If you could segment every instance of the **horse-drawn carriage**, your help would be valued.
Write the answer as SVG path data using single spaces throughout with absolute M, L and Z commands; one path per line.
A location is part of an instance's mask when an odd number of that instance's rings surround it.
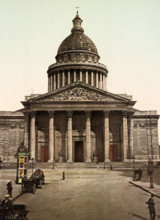
M 39 169 L 37 169 L 31 176 L 29 179 L 26 177 L 25 176 L 22 180 L 22 195 L 25 192 L 33 192 L 31 193 L 35 194 L 36 188 L 37 187 L 42 188 L 42 185 L 46 184 L 45 183 L 45 177 L 43 171 Z
M 25 176 L 22 180 L 22 186 L 21 193 L 23 194 L 25 192 L 33 192 L 31 193 L 35 194 L 36 188 L 36 184 L 34 180 L 35 179 L 30 179 L 29 177 L 29 179 L 26 177 Z
M 42 188 L 43 187 L 41 186 L 45 184 L 45 177 L 43 171 L 39 169 L 38 169 L 32 174 L 33 175 L 29 178 L 32 179 L 35 181 L 36 187 Z

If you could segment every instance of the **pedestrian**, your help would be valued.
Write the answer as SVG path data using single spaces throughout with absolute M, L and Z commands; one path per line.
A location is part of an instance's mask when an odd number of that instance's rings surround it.
M 2 160 L 0 156 L 0 171 L 2 168 Z
M 97 170 L 99 167 L 99 162 L 97 160 Z
M 8 193 L 7 195 L 6 193 L 5 198 L 2 202 L 1 204 L 2 212 L 2 219 L 10 219 L 8 218 L 4 218 L 7 216 L 12 216 L 14 212 L 13 211 L 13 205 L 11 200 L 9 200 L 10 195 Z
M 8 193 L 12 199 L 12 191 L 13 189 L 12 185 L 12 181 L 10 181 L 7 183 L 7 187 Z
M 152 193 L 151 196 L 147 202 L 146 202 L 148 205 L 149 212 L 150 216 L 150 220 L 155 220 L 156 213 L 155 209 L 155 205 L 154 200 L 153 201 L 154 196 Z
M 62 179 L 65 180 L 65 171 L 63 171 L 62 175 Z

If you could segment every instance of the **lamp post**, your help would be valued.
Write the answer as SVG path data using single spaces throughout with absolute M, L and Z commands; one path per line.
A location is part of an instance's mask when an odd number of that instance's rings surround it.
M 154 188 L 153 181 L 153 176 L 154 170 L 153 161 L 150 160 L 152 159 L 149 159 L 148 164 L 148 174 L 150 178 L 150 188 L 153 189 Z
M 34 162 L 34 158 L 30 159 L 32 160 L 32 176 L 33 174 L 33 168 Z
M 133 156 L 133 181 L 135 181 L 135 156 Z

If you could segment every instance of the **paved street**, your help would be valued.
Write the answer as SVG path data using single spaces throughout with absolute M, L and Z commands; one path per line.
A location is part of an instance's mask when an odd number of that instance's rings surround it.
M 52 220 L 106 220 L 136 220 L 140 219 L 145 220 L 149 219 L 147 204 L 145 202 L 149 199 L 150 195 L 146 192 L 128 183 L 132 179 L 122 175 L 122 173 L 118 171 L 113 171 L 101 169 L 71 169 L 65 170 L 66 174 L 66 179 L 62 181 L 62 170 L 45 170 L 46 184 L 42 189 L 37 189 L 35 195 L 31 193 L 26 193 L 14 202 L 17 204 L 26 204 L 29 211 L 29 220 L 45 220 L 43 219 Z M 157 215 L 155 219 L 160 219 L 160 199 L 155 198 Z

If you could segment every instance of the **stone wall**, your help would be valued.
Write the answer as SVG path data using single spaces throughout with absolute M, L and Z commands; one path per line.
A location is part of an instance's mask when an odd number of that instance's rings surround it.
M 19 146 L 24 139 L 24 117 L 22 113 L 20 112 L 0 112 L 0 156 L 2 159 L 2 161 L 11 162 L 16 162 L 16 160 L 15 155 Z
M 134 115 L 133 122 L 133 126 L 134 154 L 136 159 L 143 160 L 148 160 L 149 158 L 157 160 L 159 159 L 158 139 L 158 117 L 155 111 L 151 112 L 150 111 L 146 111 L 144 112 L 136 112 Z

